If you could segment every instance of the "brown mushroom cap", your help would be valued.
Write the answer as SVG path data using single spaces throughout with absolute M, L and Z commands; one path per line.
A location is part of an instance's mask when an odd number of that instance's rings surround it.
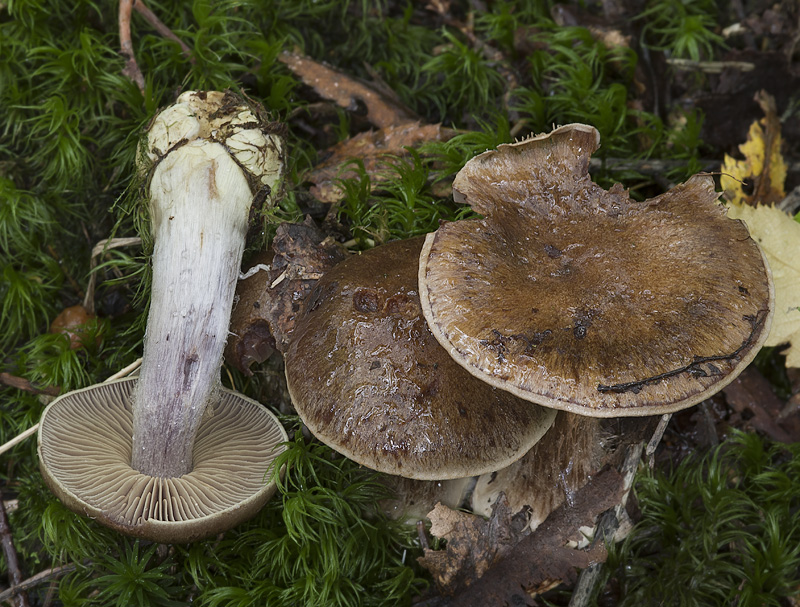
M 420 294 L 424 314 L 434 335 L 459 364 L 475 376 L 533 402 L 579 414 L 602 417 L 654 415 L 671 412 L 696 404 L 728 384 L 752 360 L 769 332 L 774 299 L 771 275 L 762 253 L 741 222 L 726 218 L 710 176 L 695 176 L 666 193 L 644 202 L 632 201 L 619 184 L 606 191 L 592 182 L 588 174 L 589 157 L 599 147 L 599 135 L 593 127 L 576 124 L 515 144 L 502 146 L 471 159 L 454 180 L 455 199 L 467 202 L 485 218 L 445 224 L 427 238 L 420 260 Z
M 218 402 L 209 406 L 195 439 L 192 471 L 178 478 L 161 478 L 145 475 L 131 468 L 132 428 L 131 394 L 138 378 L 126 379 L 100 384 L 66 394 L 53 401 L 44 412 L 39 429 L 40 470 L 53 493 L 73 511 L 89 516 L 123 533 L 162 543 L 190 542 L 224 531 L 255 515 L 276 490 L 276 484 L 269 481 L 270 468 L 288 438 L 275 416 L 258 403 L 230 390 L 222 390 Z
M 389 243 L 344 261 L 325 274 L 303 304 L 285 360 L 288 388 L 296 409 L 312 433 L 329 446 L 362 465 L 385 473 L 422 480 L 440 480 L 475 475 L 506 466 L 522 456 L 544 433 L 553 421 L 553 412 L 524 401 L 472 377 L 452 361 L 429 332 L 420 308 L 416 280 L 422 238 Z

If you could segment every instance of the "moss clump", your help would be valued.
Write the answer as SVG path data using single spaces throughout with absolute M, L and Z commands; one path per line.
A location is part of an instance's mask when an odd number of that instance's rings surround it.
M 731 439 L 705 455 L 689 457 L 671 471 L 645 474 L 637 482 L 636 491 L 643 517 L 609 564 L 621 592 L 620 605 L 668 605 L 700 607 L 716 605 L 784 605 L 784 599 L 798 595 L 800 580 L 800 527 L 796 519 L 800 506 L 800 444 L 787 445 L 767 442 L 755 435 L 736 432 Z

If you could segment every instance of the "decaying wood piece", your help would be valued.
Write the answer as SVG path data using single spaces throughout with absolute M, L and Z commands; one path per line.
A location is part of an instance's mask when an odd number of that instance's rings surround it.
M 274 350 L 285 352 L 300 304 L 326 271 L 344 259 L 343 249 L 330 237 L 326 237 L 315 225 L 309 216 L 302 224 L 283 223 L 279 226 L 272 245 L 273 253 L 259 257 L 252 262 L 251 276 L 239 281 L 237 288 L 237 303 L 232 313 L 230 330 L 231 335 L 226 346 L 225 359 L 247 375 L 251 375 L 250 365 L 265 361 Z
M 365 114 L 368 121 L 377 127 L 381 128 L 415 120 L 416 116 L 396 99 L 392 99 L 375 88 L 333 68 L 301 55 L 284 51 L 278 58 L 307 85 L 312 87 L 320 96 L 333 101 L 348 111 Z
M 605 545 L 598 543 L 584 550 L 569 547 L 568 542 L 579 542 L 583 537 L 579 531 L 581 527 L 594 525 L 597 515 L 619 503 L 624 487 L 623 477 L 610 466 L 602 471 L 576 493 L 572 505 L 564 504 L 553 512 L 534 532 L 526 534 L 527 524 L 520 525 L 509 513 L 504 501 L 499 501 L 491 520 L 483 522 L 488 540 L 474 537 L 474 530 L 481 522 L 461 523 L 459 527 L 449 526 L 442 529 L 448 540 L 445 556 L 435 556 L 429 549 L 419 561 L 430 570 L 441 593 L 453 597 L 444 604 L 461 607 L 512 604 L 530 604 L 530 595 L 552 587 L 563 581 L 575 581 L 578 570 L 606 559 Z
M 306 179 L 314 184 L 309 190 L 320 202 L 333 203 L 340 201 L 344 194 L 337 180 L 357 177 L 358 173 L 348 165 L 355 159 L 360 160 L 370 178 L 370 185 L 373 190 L 388 179 L 387 172 L 381 170 L 388 156 L 408 156 L 407 147 L 416 147 L 428 141 L 446 141 L 455 135 L 456 131 L 443 127 L 438 124 L 422 124 L 418 121 L 407 121 L 400 124 L 387 126 L 378 130 L 361 133 L 343 141 L 327 150 L 325 159 L 310 172 Z
M 523 513 L 513 516 L 505 497 L 501 496 L 494 506 L 491 517 L 487 520 L 479 516 L 451 509 L 440 503 L 427 515 L 432 523 L 430 531 L 434 536 L 447 540 L 447 547 L 443 550 L 425 549 L 424 556 L 418 558 L 419 563 L 430 571 L 438 588 L 443 594 L 451 595 L 460 589 L 470 586 L 484 574 L 528 534 L 527 516 Z
M 578 581 L 576 592 L 581 596 L 592 589 L 599 580 L 599 564 L 604 561 L 607 542 L 622 540 L 633 526 L 626 509 L 627 499 L 643 455 L 651 456 L 660 441 L 670 415 L 653 417 L 604 420 L 602 452 L 595 455 L 596 469 L 584 468 L 585 478 L 571 478 L 571 488 L 563 484 L 564 476 L 551 471 L 550 480 L 560 484 L 561 498 L 555 501 L 556 493 L 542 498 L 551 506 L 548 510 L 538 504 L 525 508 L 518 503 L 513 506 L 502 493 L 491 511 L 489 520 L 473 519 L 474 515 L 459 513 L 460 532 L 440 521 L 451 521 L 454 515 L 446 515 L 447 508 L 440 506 L 429 517 L 434 523 L 430 530 L 435 536 L 448 538 L 448 546 L 441 556 L 426 550 L 421 563 L 432 571 L 439 592 L 444 596 L 454 596 L 451 602 L 441 598 L 431 598 L 420 604 L 428 606 L 460 605 L 501 604 L 524 600 L 561 584 Z M 581 526 L 595 527 L 589 547 L 583 552 L 566 547 L 569 541 L 587 543 L 580 530 Z M 506 555 L 509 561 L 504 574 L 484 581 L 478 572 L 492 570 Z M 527 580 L 527 598 L 522 594 L 501 596 L 498 589 L 519 588 L 521 580 Z M 534 537 L 535 549 L 530 549 L 536 556 L 529 556 L 529 548 L 521 541 L 529 536 Z M 546 516 L 545 520 L 531 533 L 531 517 Z M 472 547 L 468 539 L 476 530 L 492 540 L 476 539 Z M 532 494 L 514 496 L 514 502 L 532 501 Z M 497 529 L 512 529 L 511 540 L 498 534 Z M 597 481 L 603 476 L 610 478 L 608 469 L 619 482 Z M 556 521 L 577 521 L 571 530 Z M 473 599 L 474 592 L 485 584 L 489 585 L 477 595 L 481 599 Z M 598 474 L 593 473 L 601 466 L 606 466 Z M 454 534 L 458 540 L 454 544 L 451 538 Z M 542 491 L 547 483 L 539 482 Z M 573 607 L 584 604 L 578 601 Z M 514 573 L 516 567 L 522 573 Z
M 51 568 L 40 572 L 13 586 L 1 592 L 0 593 L 0 605 L 7 601 L 16 594 L 19 593 L 48 581 L 52 581 L 77 569 L 77 565 L 73 563 Z
M 19 585 L 22 581 L 22 576 L 17 553 L 13 542 L 13 538 L 3 502 L 1 493 L 0 496 L 0 542 L 8 571 L 9 582 L 12 588 L 17 588 L 15 605 L 19 607 L 29 607 L 30 604 L 26 592 L 22 589 L 18 589 Z
M 621 498 L 614 508 L 603 513 L 599 519 L 593 536 L 592 545 L 604 545 L 620 541 L 626 537 L 632 528 L 633 524 L 626 510 L 627 500 L 643 455 L 652 456 L 664 433 L 671 414 L 665 414 L 661 418 L 647 444 L 642 441 L 632 443 L 627 446 L 625 458 L 620 468 L 620 472 L 623 482 L 623 490 Z M 602 563 L 594 563 L 581 571 L 571 597 L 569 607 L 585 607 L 595 594 L 595 588 L 600 581 Z

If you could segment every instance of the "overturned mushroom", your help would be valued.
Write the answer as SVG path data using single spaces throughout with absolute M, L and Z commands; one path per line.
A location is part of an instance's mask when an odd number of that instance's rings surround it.
M 523 455 L 544 433 L 553 421 L 554 411 L 538 407 L 472 377 L 453 362 L 428 331 L 420 310 L 416 281 L 417 267 L 422 238 L 406 241 L 395 241 L 344 261 L 326 273 L 306 300 L 285 357 L 288 388 L 298 413 L 315 436 L 339 452 L 365 466 L 385 473 L 421 480 L 438 480 L 465 477 L 504 467 Z
M 220 371 L 236 281 L 250 221 L 264 203 L 272 204 L 283 175 L 283 143 L 277 125 L 267 122 L 258 110 L 231 93 L 187 92 L 152 121 L 142 153 L 154 247 L 152 291 L 140 378 L 71 393 L 53 402 L 45 412 L 40 429 L 40 463 L 47 483 L 69 506 L 127 533 L 160 541 L 189 541 L 227 528 L 253 514 L 276 488 L 264 478 L 287 435 L 267 409 L 220 386 Z M 67 423 L 70 434 L 62 434 Z
M 419 279 L 422 308 L 431 331 L 456 362 L 482 380 L 538 404 L 596 417 L 637 416 L 670 413 L 695 404 L 729 384 L 754 357 L 769 332 L 774 300 L 770 273 L 762 253 L 741 222 L 726 218 L 710 177 L 699 175 L 653 199 L 637 203 L 618 185 L 607 191 L 593 183 L 588 174 L 589 159 L 600 143 L 595 128 L 577 124 L 561 127 L 550 133 L 481 154 L 468 162 L 453 182 L 455 194 L 485 218 L 447 223 L 428 236 L 421 255 Z

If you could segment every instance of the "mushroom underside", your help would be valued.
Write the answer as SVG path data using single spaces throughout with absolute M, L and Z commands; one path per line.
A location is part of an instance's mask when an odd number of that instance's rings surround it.
M 131 467 L 133 419 L 130 398 L 138 378 L 128 378 L 69 393 L 51 403 L 42 417 L 39 436 L 40 468 L 49 487 L 70 509 L 97 519 L 102 523 L 126 534 L 164 543 L 189 542 L 223 531 L 254 515 L 275 492 L 277 484 L 269 481 L 273 462 L 284 448 L 281 443 L 287 440 L 286 433 L 272 414 L 258 403 L 229 390 L 222 390 L 219 401 L 209 406 L 196 436 L 192 470 L 179 478 L 162 478 L 142 474 Z

